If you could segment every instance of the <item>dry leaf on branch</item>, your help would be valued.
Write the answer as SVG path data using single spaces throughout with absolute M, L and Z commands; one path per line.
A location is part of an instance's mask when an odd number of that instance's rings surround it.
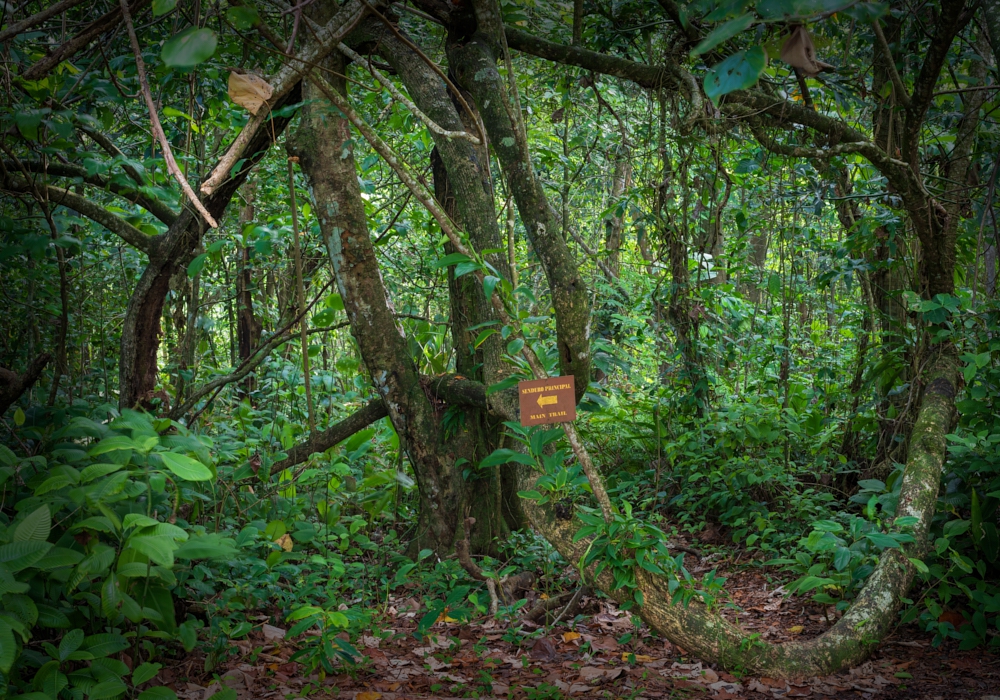
M 781 60 L 799 70 L 808 77 L 813 77 L 826 70 L 835 70 L 834 66 L 817 59 L 814 44 L 804 25 L 796 25 L 791 31 L 781 48 L 780 56 Z
M 228 82 L 228 93 L 231 100 L 235 103 L 246 109 L 252 114 L 256 116 L 260 108 L 273 94 L 273 87 L 262 78 L 252 73 L 238 73 L 231 70 Z

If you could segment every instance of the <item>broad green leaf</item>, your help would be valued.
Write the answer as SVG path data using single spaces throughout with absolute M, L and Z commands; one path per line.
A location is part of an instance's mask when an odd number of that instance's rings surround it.
M 479 463 L 479 468 L 482 469 L 496 466 L 507 463 L 514 462 L 531 466 L 536 465 L 536 460 L 529 455 L 523 454 L 507 448 L 501 448 L 494 451 Z
M 756 7 L 758 14 L 767 21 L 774 21 L 807 18 L 815 15 L 834 12 L 854 4 L 849 0 L 761 0 Z
M 259 16 L 258 12 L 255 8 L 246 6 L 229 7 L 226 12 L 226 18 L 233 26 L 239 30 L 244 30 L 252 28 L 259 20 Z
M 24 411 L 19 407 L 15 410 L 14 419 L 15 425 L 19 427 L 24 425 L 26 418 Z
M 154 16 L 160 16 L 169 12 L 175 8 L 178 0 L 153 0 L 152 5 L 152 11 Z
M 129 643 L 127 639 L 120 634 L 114 633 L 101 633 L 85 637 L 83 644 L 83 649 L 89 652 L 98 658 L 110 656 L 129 648 Z
M 864 537 L 881 549 L 888 549 L 897 548 L 900 546 L 896 539 L 881 533 L 867 533 Z
M 19 523 L 14 531 L 12 538 L 13 542 L 24 542 L 28 541 L 39 542 L 43 542 L 47 540 L 51 529 L 51 514 L 48 505 L 43 505 L 27 516 Z
M 84 554 L 78 551 L 72 549 L 60 547 L 53 547 L 49 552 L 35 563 L 34 567 L 43 571 L 47 571 L 76 565 L 84 558 Z
M 174 558 L 187 560 L 198 559 L 219 559 L 232 558 L 238 555 L 239 551 L 234 541 L 219 534 L 210 533 L 202 536 L 192 537 L 178 547 L 174 552 Z
M 128 540 L 128 546 L 159 564 L 168 568 L 172 567 L 174 562 L 173 553 L 177 546 L 175 540 L 168 536 L 134 536 Z
M 212 479 L 212 472 L 204 465 L 200 462 L 188 456 L 171 452 L 157 453 L 168 469 L 181 479 L 189 481 L 206 481 Z
M 202 271 L 208 259 L 208 253 L 197 255 L 190 263 L 187 268 L 187 275 L 189 278 L 193 278 Z
M 14 663 L 17 657 L 17 649 L 12 627 L 2 618 L 0 618 L 0 670 L 4 675 L 9 674 Z
M 214 55 L 217 45 L 217 37 L 215 32 L 209 29 L 191 27 L 170 38 L 163 46 L 161 52 L 161 58 L 166 66 L 182 70 L 188 70 L 209 59 Z
M 89 695 L 90 700 L 111 700 L 119 697 L 126 693 L 128 689 L 124 682 L 116 678 L 112 678 L 99 683 L 90 690 Z
M 750 27 L 754 20 L 754 16 L 750 13 L 746 13 L 741 16 L 731 20 L 717 27 L 704 38 L 691 52 L 691 56 L 696 56 L 701 55 L 710 51 L 720 44 L 735 36 Z
M 0 546 L 0 564 L 4 564 L 10 572 L 15 573 L 33 565 L 41 559 L 52 547 L 51 543 L 34 540 L 14 542 Z
M 766 65 L 766 55 L 762 47 L 756 46 L 750 49 L 738 52 L 730 56 L 712 68 L 706 75 L 704 81 L 704 89 L 707 96 L 717 105 L 720 97 L 732 92 L 750 87 L 755 84 Z
M 132 685 L 137 686 L 149 681 L 157 675 L 163 664 L 146 662 L 137 667 L 132 674 Z
M 85 635 L 82 629 L 73 629 L 66 633 L 60 641 L 58 649 L 60 661 L 66 661 L 72 653 L 78 650 L 83 643 Z

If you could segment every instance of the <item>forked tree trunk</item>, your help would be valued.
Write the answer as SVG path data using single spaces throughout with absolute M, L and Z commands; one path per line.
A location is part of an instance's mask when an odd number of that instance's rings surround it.
M 806 677 L 829 674 L 862 663 L 875 649 L 877 644 L 895 627 L 899 610 L 913 580 L 915 569 L 907 557 L 921 557 L 925 550 L 931 520 L 934 514 L 947 445 L 945 437 L 952 426 L 960 366 L 953 349 L 943 349 L 924 377 L 926 383 L 917 421 L 913 430 L 900 493 L 897 518 L 914 516 L 919 520 L 912 530 L 917 542 L 900 549 L 885 550 L 863 589 L 845 614 L 832 628 L 812 639 L 781 644 L 765 643 L 694 600 L 686 606 L 672 603 L 667 579 L 637 568 L 635 574 L 645 604 L 634 608 L 639 616 L 654 629 L 695 656 L 733 670 L 782 678 Z M 559 518 L 552 508 L 540 508 L 534 500 L 524 504 L 535 528 L 569 561 L 576 562 L 587 554 L 590 538 L 574 542 L 573 537 L 582 524 L 578 521 Z M 594 584 L 619 601 L 624 599 L 623 589 L 613 590 L 614 578 L 607 569 L 596 580 Z
M 467 488 L 462 468 L 475 468 L 476 440 L 469 427 L 457 422 L 447 427 L 443 423 L 446 407 L 433 399 L 431 391 L 421 379 L 383 283 L 368 227 L 353 153 L 356 140 L 346 119 L 309 85 L 305 97 L 316 102 L 304 108 L 300 129 L 288 146 L 310 182 L 319 223 L 354 336 L 377 393 L 382 397 L 390 418 L 413 467 L 421 501 L 421 527 L 412 543 L 414 547 L 427 547 L 443 555 L 452 549 L 466 503 Z M 336 72 L 329 78 L 335 89 L 345 95 L 344 64 L 332 55 L 329 66 Z

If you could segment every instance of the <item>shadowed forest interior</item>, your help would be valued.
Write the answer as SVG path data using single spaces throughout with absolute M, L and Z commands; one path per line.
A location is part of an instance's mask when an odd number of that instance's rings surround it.
M 0 17 L 0 698 L 187 700 L 320 697 L 702 698 L 985 698 L 1000 689 L 1000 295 L 998 289 L 1000 134 L 1000 4 L 997 0 L 400 0 L 6 0 Z

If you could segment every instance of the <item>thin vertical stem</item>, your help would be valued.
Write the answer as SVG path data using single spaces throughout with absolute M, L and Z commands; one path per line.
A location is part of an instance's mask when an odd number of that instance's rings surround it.
M 305 301 L 299 229 L 298 224 L 294 180 L 294 171 L 293 158 L 287 160 L 289 192 L 293 234 L 296 277 L 297 307 L 301 313 L 305 310 Z M 310 434 L 315 430 L 315 421 L 311 390 L 311 379 L 307 337 L 307 323 L 304 316 L 300 323 L 301 342 L 303 370 L 308 417 L 308 423 Z

